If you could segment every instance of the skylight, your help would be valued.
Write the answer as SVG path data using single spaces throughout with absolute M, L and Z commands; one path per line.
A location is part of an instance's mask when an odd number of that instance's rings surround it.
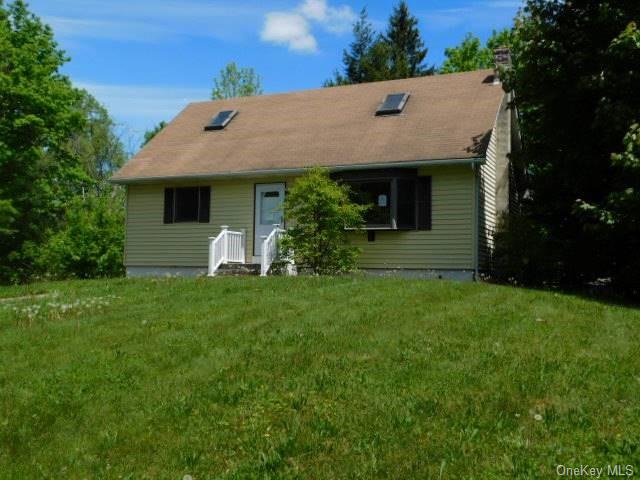
M 376 114 L 377 116 L 398 114 L 402 112 L 405 105 L 409 97 L 409 93 L 394 93 L 386 96 L 386 97 L 382 105 L 377 109 Z
M 204 127 L 204 131 L 216 130 L 220 130 L 225 128 L 226 126 L 238 112 L 237 110 L 224 110 L 226 111 L 221 111 L 213 118 L 209 124 Z

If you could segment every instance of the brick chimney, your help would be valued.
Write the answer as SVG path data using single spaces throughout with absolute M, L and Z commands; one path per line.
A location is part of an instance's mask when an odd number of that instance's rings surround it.
M 503 46 L 494 49 L 494 84 L 501 84 L 500 75 L 500 69 L 503 68 L 503 69 L 511 67 L 511 59 L 510 48 Z

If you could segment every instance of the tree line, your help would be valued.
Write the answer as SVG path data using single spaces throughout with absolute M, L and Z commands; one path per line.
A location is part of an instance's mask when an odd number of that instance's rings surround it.
M 4 282 L 24 280 L 44 275 L 75 275 L 83 277 L 122 274 L 123 221 L 122 192 L 111 187 L 106 181 L 112 171 L 122 165 L 126 158 L 125 150 L 115 131 L 115 125 L 105 109 L 88 92 L 73 87 L 70 80 L 58 71 L 67 59 L 55 42 L 52 30 L 28 10 L 25 2 L 17 1 L 5 6 L 0 2 L 0 134 L 0 280 Z
M 575 3 L 550 0 L 525 0 L 510 29 L 495 31 L 485 43 L 470 32 L 459 45 L 446 49 L 444 62 L 438 69 L 427 61 L 428 50 L 420 34 L 417 20 L 403 0 L 394 6 L 384 32 L 376 32 L 364 8 L 353 26 L 353 39 L 343 53 L 342 64 L 325 83 L 325 87 L 492 68 L 494 48 L 509 46 L 513 65 L 503 73 L 505 90 L 514 92 L 511 108 L 517 109 L 523 149 L 510 159 L 520 174 L 518 214 L 504 218 L 498 232 L 493 274 L 496 278 L 534 285 L 582 286 L 601 283 L 631 295 L 638 295 L 640 260 L 640 72 L 640 3 L 621 0 Z M 107 111 L 87 92 L 77 89 L 59 69 L 68 59 L 57 46 L 51 29 L 30 12 L 22 0 L 6 5 L 0 3 L 0 147 L 0 281 L 20 281 L 41 276 L 75 276 L 118 275 L 122 273 L 123 193 L 106 180 L 128 158 Z M 261 79 L 253 69 L 228 64 L 214 81 L 212 99 L 262 94 Z M 145 143 L 163 128 L 163 122 L 145 134 Z

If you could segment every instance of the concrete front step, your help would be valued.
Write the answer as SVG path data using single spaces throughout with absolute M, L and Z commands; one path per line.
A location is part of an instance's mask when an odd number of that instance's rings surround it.
M 241 264 L 231 263 L 229 264 L 222 264 L 218 269 L 216 273 L 217 276 L 229 276 L 252 275 L 260 275 L 261 265 L 259 264 Z

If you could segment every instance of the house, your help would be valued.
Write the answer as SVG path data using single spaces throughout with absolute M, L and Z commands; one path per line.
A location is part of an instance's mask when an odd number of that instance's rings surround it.
M 268 270 L 283 220 L 279 207 L 289 187 L 309 166 L 326 166 L 337 179 L 350 184 L 357 200 L 374 205 L 367 215 L 366 231 L 351 233 L 351 241 L 362 249 L 358 267 L 376 273 L 400 271 L 407 275 L 470 279 L 490 266 L 494 231 L 501 215 L 509 210 L 510 170 L 508 155 L 518 138 L 514 112 L 506 107 L 509 99 L 492 70 L 397 80 L 279 94 L 191 103 L 114 176 L 111 181 L 127 186 L 125 261 L 128 276 L 214 273 L 230 262 L 262 265 Z

